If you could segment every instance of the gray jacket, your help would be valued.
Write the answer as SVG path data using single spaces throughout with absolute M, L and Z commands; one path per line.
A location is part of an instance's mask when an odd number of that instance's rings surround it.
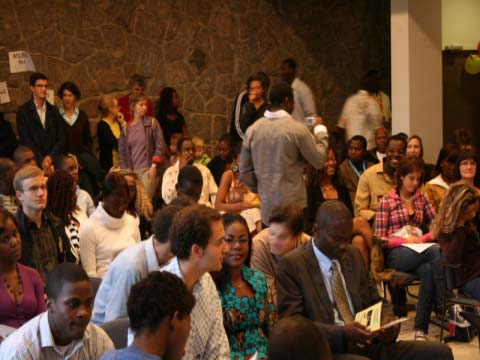
M 263 223 L 267 224 L 271 211 L 277 207 L 294 202 L 302 208 L 307 208 L 307 198 L 305 184 L 303 177 L 303 171 L 306 161 L 319 170 L 327 158 L 328 133 L 317 126 L 317 134 L 314 136 L 305 125 L 295 120 L 284 111 L 272 113 L 267 111 L 264 117 L 258 120 L 247 130 L 240 157 L 240 178 L 253 192 L 258 192 L 262 202 L 261 206 Z M 283 117 L 274 117 L 283 114 Z

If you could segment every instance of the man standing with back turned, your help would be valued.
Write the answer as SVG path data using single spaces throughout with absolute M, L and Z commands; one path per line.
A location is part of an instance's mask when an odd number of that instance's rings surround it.
M 282 82 L 273 86 L 270 92 L 269 98 L 272 108 L 266 111 L 263 118 L 258 120 L 248 128 L 243 144 L 240 160 L 240 178 L 252 191 L 258 192 L 262 202 L 262 223 L 267 224 L 270 213 L 275 208 L 294 202 L 303 208 L 307 208 L 307 200 L 305 184 L 303 177 L 303 170 L 306 161 L 318 169 L 322 167 L 326 159 L 328 140 L 327 128 L 322 124 L 322 120 L 318 118 L 313 130 L 314 134 L 303 124 L 293 119 L 291 115 L 294 108 L 294 98 L 292 89 L 288 83 Z

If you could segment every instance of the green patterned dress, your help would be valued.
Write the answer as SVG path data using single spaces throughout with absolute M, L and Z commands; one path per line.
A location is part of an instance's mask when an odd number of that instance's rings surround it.
M 268 331 L 273 325 L 278 317 L 273 301 L 271 291 L 267 284 L 266 276 L 261 272 L 243 265 L 241 270 L 243 279 L 247 282 L 254 292 L 254 296 L 252 298 L 236 296 L 235 289 L 229 280 L 224 291 L 219 293 L 221 299 L 222 305 L 225 329 L 229 340 L 231 357 L 232 360 L 242 360 L 258 352 L 258 359 L 267 359 L 267 345 Z

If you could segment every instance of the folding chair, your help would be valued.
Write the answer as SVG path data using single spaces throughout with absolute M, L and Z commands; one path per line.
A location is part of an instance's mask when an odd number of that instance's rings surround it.
M 129 321 L 128 317 L 124 317 L 101 324 L 100 326 L 107 334 L 111 339 L 114 345 L 115 349 L 119 349 L 127 347 L 128 339 L 128 333 Z
M 445 321 L 445 313 L 448 306 L 457 304 L 473 310 L 473 313 L 461 312 L 461 315 L 465 317 L 472 325 L 478 329 L 480 328 L 480 323 L 479 316 L 477 312 L 477 307 L 480 307 L 480 301 L 464 295 L 462 294 L 458 285 L 456 272 L 461 266 L 461 264 L 453 264 L 443 263 L 445 278 L 445 286 L 444 297 L 442 307 L 442 316 L 441 320 L 443 325 Z M 443 341 L 443 333 L 444 329 L 442 325 L 440 335 L 440 341 Z M 480 347 L 480 333 L 479 335 L 479 349 Z

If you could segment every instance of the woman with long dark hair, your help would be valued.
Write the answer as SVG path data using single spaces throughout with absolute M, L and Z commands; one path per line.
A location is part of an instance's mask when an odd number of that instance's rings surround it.
M 190 137 L 183 115 L 177 110 L 180 106 L 180 98 L 176 90 L 171 87 L 166 87 L 161 90 L 157 111 L 157 118 L 162 129 L 167 146 L 169 146 L 172 134 L 177 133 L 183 134 L 183 137 Z
M 307 230 L 310 232 L 315 221 L 317 211 L 319 207 L 324 201 L 331 200 L 338 200 L 344 203 L 353 215 L 353 207 L 348 189 L 345 185 L 341 184 L 338 178 L 337 163 L 336 153 L 330 148 L 327 155 L 327 159 L 323 168 L 315 172 L 313 178 L 309 183 L 307 187 L 307 197 L 308 201 L 307 214 Z M 370 262 L 370 254 L 373 244 L 373 236 L 371 227 L 365 219 L 361 217 L 356 217 L 353 219 L 354 229 L 354 235 L 352 239 L 352 244 L 360 250 L 368 269 Z
M 80 260 L 80 244 L 79 233 L 81 225 L 88 219 L 87 214 L 77 206 L 76 186 L 74 178 L 66 171 L 62 170 L 56 170 L 49 178 L 47 184 L 48 193 L 47 204 L 47 208 L 56 216 L 62 220 L 65 226 L 65 231 L 70 241 L 72 252 L 76 259 L 77 264 Z
M 261 272 L 250 268 L 250 261 L 252 245 L 252 241 L 246 221 L 240 215 L 224 214 L 223 219 L 225 230 L 225 240 L 228 245 L 229 250 L 224 258 L 221 272 L 214 277 L 222 304 L 225 329 L 230 343 L 230 359 L 248 359 L 257 353 L 257 359 L 268 359 L 267 346 L 268 332 L 277 319 L 277 314 L 270 289 L 268 285 L 266 276 Z

